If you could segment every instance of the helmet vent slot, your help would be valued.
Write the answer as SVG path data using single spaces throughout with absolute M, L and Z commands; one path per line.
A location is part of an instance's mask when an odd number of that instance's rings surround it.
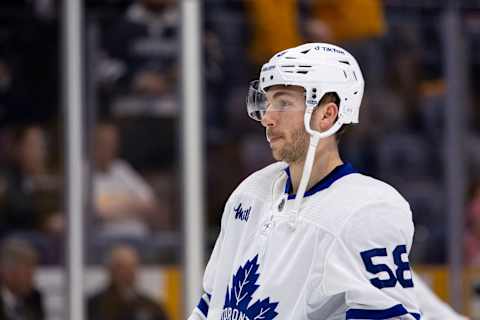
M 306 49 L 308 50 L 301 51 L 301 53 L 306 54 L 312 49 Z
M 298 70 L 297 73 L 304 74 L 306 74 L 310 71 L 306 70 Z
M 339 60 L 339 62 L 345 64 L 350 65 L 350 62 L 345 60 Z
M 286 65 L 281 65 L 281 68 L 283 72 L 288 73 L 294 73 L 295 71 L 295 65 L 291 64 L 290 65 L 288 64 L 284 64 Z
M 343 70 L 346 80 L 348 78 L 347 74 L 345 70 Z
M 284 58 L 286 59 L 298 59 L 295 57 L 288 56 L 286 57 Z

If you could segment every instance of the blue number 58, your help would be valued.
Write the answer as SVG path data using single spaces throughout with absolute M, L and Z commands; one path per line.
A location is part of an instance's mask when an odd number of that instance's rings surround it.
M 377 248 L 361 252 L 360 254 L 367 271 L 373 274 L 377 274 L 381 272 L 385 272 L 388 274 L 388 278 L 383 280 L 378 277 L 370 279 L 370 282 L 376 287 L 380 289 L 385 288 L 395 287 L 398 281 L 403 288 L 409 288 L 414 286 L 411 278 L 407 279 L 406 280 L 404 272 L 406 271 L 410 271 L 410 266 L 408 261 L 403 261 L 401 256 L 407 252 L 406 245 L 399 245 L 392 252 L 394 263 L 397 267 L 394 273 L 387 264 L 373 264 L 373 257 L 382 257 L 387 256 L 387 252 L 386 248 Z

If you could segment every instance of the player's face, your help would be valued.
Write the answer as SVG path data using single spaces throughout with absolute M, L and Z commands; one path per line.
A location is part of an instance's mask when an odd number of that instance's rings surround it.
M 304 128 L 303 122 L 305 107 L 305 100 L 304 89 L 298 86 L 274 86 L 268 89 L 267 94 L 268 107 L 266 112 L 262 118 L 262 125 L 266 128 L 266 132 L 272 151 L 273 156 L 276 160 L 291 163 L 302 161 L 307 153 L 309 137 Z

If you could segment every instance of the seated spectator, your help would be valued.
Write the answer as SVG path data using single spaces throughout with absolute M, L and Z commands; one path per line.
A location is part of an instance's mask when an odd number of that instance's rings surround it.
M 311 17 L 307 20 L 306 27 L 307 38 L 311 41 L 315 42 L 322 41 L 335 43 L 356 40 L 363 40 L 380 36 L 384 34 L 386 30 L 386 23 L 384 15 L 382 1 L 376 0 L 339 0 L 335 1 L 313 1 L 311 8 Z
M 476 266 L 480 266 L 480 182 L 477 182 L 473 188 L 472 196 L 468 204 L 467 209 L 467 225 L 468 227 L 465 233 L 465 260 L 467 265 Z
M 88 310 L 89 320 L 166 320 L 167 317 L 161 305 L 151 298 L 142 293 L 136 286 L 136 281 L 139 263 L 139 258 L 136 251 L 131 247 L 123 245 L 119 245 L 112 250 L 106 265 L 109 275 L 109 284 L 101 291 L 90 298 L 88 302 Z
M 96 210 L 96 215 L 100 223 L 101 235 L 108 237 L 120 237 L 143 238 L 149 234 L 149 224 L 153 223 L 165 227 L 167 223 L 167 214 L 158 206 L 153 190 L 135 170 L 125 161 L 118 158 L 119 140 L 119 134 L 116 126 L 110 123 L 101 123 L 96 127 L 94 188 L 94 202 Z
M 362 40 L 379 37 L 385 33 L 386 27 L 382 2 L 378 0 L 356 0 L 314 1 L 287 0 L 281 1 L 270 0 L 256 1 L 246 0 L 245 4 L 247 11 L 247 16 L 250 22 L 252 35 L 251 56 L 254 63 L 258 64 L 285 48 L 291 47 L 306 41 L 315 42 L 330 42 L 334 43 L 357 40 Z
M 250 45 L 250 53 L 252 60 L 255 64 L 259 65 L 274 54 L 286 48 L 301 44 L 303 40 L 299 26 L 298 11 L 298 0 L 293 0 L 277 1 L 273 0 L 255 1 L 246 0 L 245 3 L 246 9 L 252 35 L 252 41 Z
M 35 287 L 34 282 L 34 276 L 37 259 L 37 254 L 31 245 L 27 242 L 19 239 L 9 238 L 3 242 L 0 253 L 1 294 L 0 295 L 0 319 L 13 320 L 40 320 L 45 319 L 45 314 L 42 295 Z
M 63 231 L 63 218 L 59 212 L 60 206 L 60 180 L 51 171 L 48 166 L 48 154 L 46 133 L 40 126 L 30 125 L 14 130 L 11 145 L 11 163 L 0 176 L 0 209 L 2 213 L 0 218 L 3 234 L 15 232 L 28 232 L 35 231 L 57 233 Z
M 136 0 L 127 10 L 126 15 L 115 22 L 111 28 L 107 28 L 104 35 L 106 56 L 102 76 L 108 88 L 109 83 L 115 85 L 115 90 L 119 97 L 113 108 L 115 114 L 173 114 L 176 108 L 175 98 L 177 66 L 177 60 L 179 56 L 179 49 L 177 32 L 179 20 L 175 1 L 169 0 Z M 150 97 L 160 98 L 162 99 L 147 99 Z

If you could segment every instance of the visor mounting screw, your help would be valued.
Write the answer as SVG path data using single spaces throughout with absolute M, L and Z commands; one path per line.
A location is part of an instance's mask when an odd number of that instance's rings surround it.
M 312 88 L 312 92 L 315 93 L 317 92 L 317 89 L 316 88 Z
M 270 80 L 273 80 L 274 76 L 272 74 L 270 77 Z

